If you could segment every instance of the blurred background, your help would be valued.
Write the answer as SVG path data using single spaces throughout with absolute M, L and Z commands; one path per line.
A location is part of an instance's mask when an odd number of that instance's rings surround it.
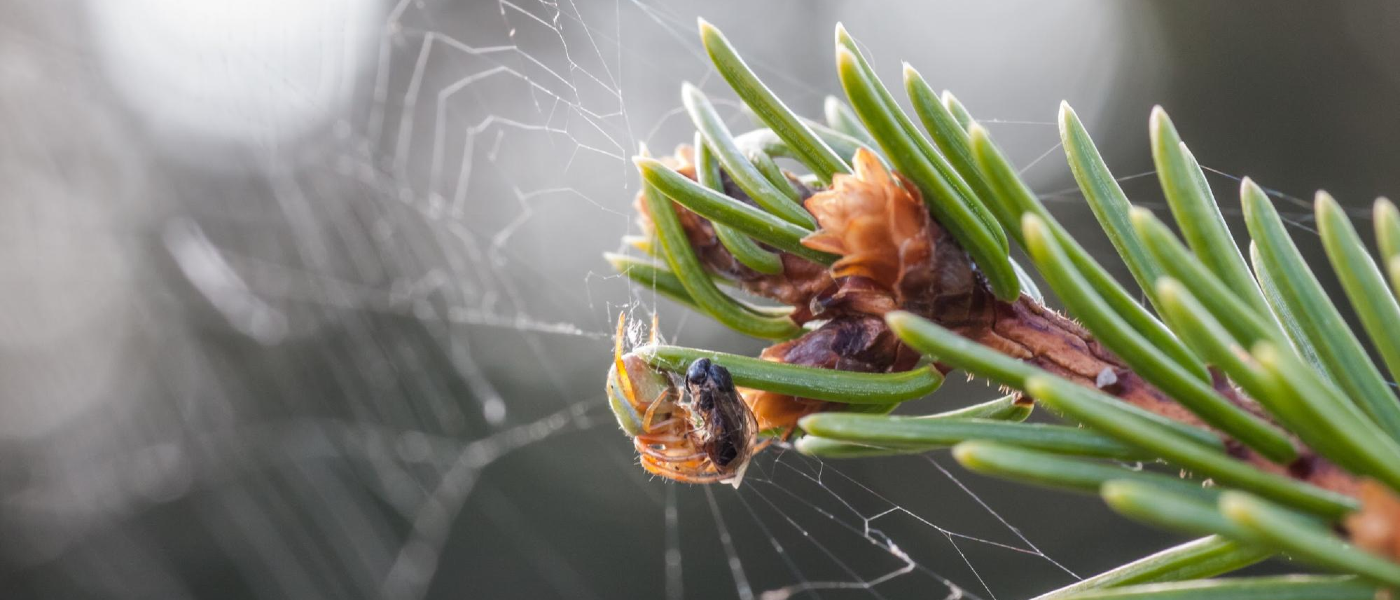
M 1319 251 L 1309 218 L 1311 192 L 1324 187 L 1366 221 L 1372 199 L 1398 191 L 1400 9 L 1390 2 L 805 2 L 330 0 L 0 0 L 0 5 L 0 596 L 8 598 L 449 598 L 862 597 L 1025 597 L 1164 547 L 1176 538 L 1122 521 L 1091 499 L 1015 486 L 962 472 L 946 454 L 822 464 L 776 450 L 764 454 L 742 490 L 680 486 L 646 477 L 603 404 L 603 379 L 619 310 L 641 319 L 659 309 L 664 335 L 686 345 L 753 353 L 761 348 L 612 275 L 600 255 L 637 230 L 629 212 L 636 185 L 628 158 L 642 141 L 661 152 L 691 139 L 678 89 L 688 79 L 712 93 L 737 129 L 749 123 L 710 68 L 694 36 L 697 13 L 719 26 L 792 107 L 817 117 L 824 97 L 839 90 L 832 68 L 832 25 L 844 21 L 889 82 L 907 59 L 937 87 L 952 89 L 1025 170 L 1026 178 L 1093 250 L 1111 256 L 1057 151 L 1056 108 L 1062 98 L 1074 105 L 1133 201 L 1160 207 L 1147 144 L 1147 112 L 1163 104 L 1210 175 L 1227 213 L 1237 213 L 1235 177 L 1249 175 L 1273 190 L 1304 251 Z M 994 389 L 952 384 L 906 410 L 929 412 L 992 398 Z

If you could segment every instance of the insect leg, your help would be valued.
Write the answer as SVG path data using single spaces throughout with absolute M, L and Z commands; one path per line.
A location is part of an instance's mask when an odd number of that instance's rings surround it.
M 635 394 L 623 358 L 622 347 L 625 334 L 626 312 L 621 312 L 619 316 L 615 338 L 614 361 L 619 380 L 625 397 L 630 404 L 636 406 Z
M 663 390 L 648 406 L 643 418 L 642 427 L 642 432 L 649 432 L 654 430 L 651 422 L 662 401 L 668 395 L 668 390 Z

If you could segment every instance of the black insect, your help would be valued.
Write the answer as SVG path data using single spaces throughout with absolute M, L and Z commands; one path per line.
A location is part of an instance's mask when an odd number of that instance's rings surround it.
M 690 365 L 685 377 L 686 400 L 693 425 L 690 436 L 719 472 L 732 473 L 736 484 L 755 449 L 757 423 L 753 414 L 738 392 L 728 371 L 723 367 L 706 358 L 701 358 Z
M 640 456 L 641 467 L 652 474 L 686 483 L 726 482 L 738 487 L 749 460 L 770 441 L 757 442 L 757 421 L 726 369 L 708 359 L 701 359 L 690 365 L 684 378 L 653 368 L 635 352 L 623 353 L 626 318 L 624 313 L 619 316 L 613 359 L 606 386 L 609 403 L 623 431 L 631 438 Z M 655 317 L 649 344 L 657 344 Z

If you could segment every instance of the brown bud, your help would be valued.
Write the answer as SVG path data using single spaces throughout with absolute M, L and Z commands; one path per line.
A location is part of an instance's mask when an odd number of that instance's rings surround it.
M 1400 497 L 1383 485 L 1369 478 L 1361 483 L 1359 496 L 1363 506 L 1361 510 L 1348 516 L 1344 521 L 1344 525 L 1355 545 L 1370 552 L 1381 555 L 1393 561 L 1400 559 Z
M 860 278 L 872 283 L 893 297 L 891 302 L 877 303 L 865 300 L 864 305 L 882 313 L 895 306 L 926 316 L 947 314 L 950 303 L 965 304 L 978 295 L 982 289 L 969 259 L 942 227 L 932 220 L 917 188 L 901 175 L 887 171 L 872 152 L 860 148 L 854 158 L 855 174 L 836 174 L 831 188 L 813 195 L 804 204 L 817 219 L 822 229 L 802 240 L 810 248 L 843 255 L 831 268 L 832 275 L 840 280 Z M 952 312 L 965 312 L 966 308 L 959 305 Z

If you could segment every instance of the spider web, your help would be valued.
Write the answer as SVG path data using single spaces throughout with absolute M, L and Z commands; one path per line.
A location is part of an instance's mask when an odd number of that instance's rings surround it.
M 944 454 L 828 463 L 777 446 L 756 459 L 742 488 L 679 486 L 645 477 L 607 410 L 601 380 L 619 310 L 639 319 L 659 309 L 665 337 L 690 345 L 756 353 L 758 342 L 738 339 L 600 268 L 599 250 L 619 248 L 618 236 L 635 231 L 630 205 L 637 186 L 629 158 L 643 141 L 660 150 L 690 137 L 675 91 L 686 77 L 712 92 L 736 129 L 748 119 L 714 76 L 694 35 L 694 15 L 668 3 L 508 0 L 474 3 L 401 0 L 378 15 L 368 61 L 333 65 L 349 100 L 320 135 L 239 166 L 259 176 L 225 194 L 236 201 L 192 203 L 160 214 L 136 280 L 159 288 L 135 313 L 142 386 L 111 392 L 132 402 L 91 410 L 46 436 L 19 444 L 21 458 L 6 464 L 4 532 L 17 543 L 6 555 L 17 591 L 37 596 L 347 598 L 503 597 L 1018 598 L 1162 546 L 1165 539 L 1117 521 L 1090 532 L 1082 523 L 1106 515 L 1095 503 L 1037 490 L 1034 505 L 1015 499 L 1011 485 L 961 474 Z M 774 60 L 782 45 L 811 37 L 810 50 L 826 52 L 830 14 L 812 13 L 741 38 L 757 70 L 796 105 L 812 109 L 835 87 L 826 60 L 790 67 Z M 1053 122 L 1026 119 L 993 105 L 987 122 L 1032 180 L 1062 181 Z M 929 412 L 988 399 L 991 390 L 949 382 Z M 795 2 L 744 8 L 752 19 L 771 22 L 799 11 Z M 1309 230 L 1306 202 L 1277 192 L 1296 228 Z M 1068 213 L 1087 215 L 1075 189 L 1043 195 Z M 1152 187 L 1152 171 L 1120 177 L 1125 186 Z M 1091 557 L 1072 551 L 1090 540 L 1110 544 Z M 174 189 L 206 189 L 177 179 Z M 1134 531 L 1132 541 L 1105 531 Z

